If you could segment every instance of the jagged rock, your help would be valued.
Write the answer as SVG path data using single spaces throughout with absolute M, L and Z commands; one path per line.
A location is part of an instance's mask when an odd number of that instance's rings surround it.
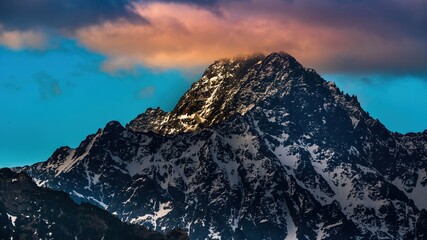
M 87 203 L 77 205 L 66 193 L 38 187 L 26 173 L 16 173 L 4 167 L 0 172 L 0 239 L 133 239 L 184 240 L 188 238 L 185 233 L 179 230 L 174 230 L 164 234 L 157 232 L 151 231 L 142 226 L 128 224 L 121 221 L 106 211 Z
M 124 127 L 114 122 L 90 136 L 76 149 L 60 148 L 47 161 L 19 169 L 31 175 L 40 185 L 67 192 L 77 201 L 88 201 L 116 214 L 123 221 L 152 227 L 158 231 L 180 227 L 188 231 L 191 239 L 220 238 L 227 239 L 340 239 L 410 239 L 424 235 L 419 226 L 424 226 L 423 209 L 427 209 L 427 141 L 426 132 L 409 134 L 390 133 L 378 120 L 373 119 L 361 107 L 356 98 L 342 93 L 334 83 L 325 81 L 314 70 L 305 68 L 290 55 L 283 53 L 274 53 L 267 56 L 254 56 L 243 59 L 220 60 L 208 67 L 200 81 L 194 83 L 172 112 L 164 112 L 159 109 L 149 109 Z

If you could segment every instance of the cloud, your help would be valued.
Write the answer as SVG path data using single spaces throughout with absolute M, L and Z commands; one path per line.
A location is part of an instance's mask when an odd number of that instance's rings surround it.
M 138 91 L 138 98 L 143 99 L 151 97 L 154 95 L 155 89 L 153 86 L 148 86 L 143 88 Z
M 218 3 L 226 1 L 227 0 L 152 0 L 146 2 L 156 2 L 175 3 L 183 3 L 200 6 L 207 7 L 211 7 L 211 8 L 217 5 Z M 239 0 L 241 1 L 243 0 Z
M 182 4 L 172 4 L 154 3 L 146 5 L 137 6 L 138 13 L 148 19 L 151 24 L 147 25 L 142 25 L 111 23 L 80 29 L 77 33 L 77 38 L 86 46 L 95 51 L 106 54 L 109 58 L 104 65 L 104 69 L 109 70 L 124 68 L 131 68 L 136 64 L 163 68 L 184 67 L 184 68 L 207 64 L 216 59 L 231 56 L 248 54 L 260 50 L 269 51 L 280 50 L 284 48 L 292 49 L 297 48 L 299 44 L 284 38 L 283 31 L 275 31 L 283 25 L 278 21 L 270 22 L 265 19 L 252 18 L 249 16 L 231 23 L 228 19 L 219 16 L 206 9 L 194 7 Z
M 44 49 L 47 45 L 47 40 L 44 34 L 40 32 L 30 30 L 28 31 L 2 31 L 0 26 L 0 45 L 3 45 L 11 49 L 16 50 L 20 50 L 25 48 L 36 49 Z
M 62 0 L 20 0 L 22 1 L 0 1 L 0 23 L 7 27 L 20 29 L 15 35 L 22 35 L 24 30 L 36 32 L 38 27 L 46 27 L 69 30 L 64 33 L 67 37 L 76 39 L 84 46 L 95 52 L 105 55 L 106 59 L 102 67 L 105 71 L 112 72 L 125 69 L 131 70 L 140 65 L 161 69 L 168 68 L 194 69 L 208 64 L 217 59 L 261 52 L 267 54 L 273 51 L 284 51 L 290 53 L 306 66 L 314 68 L 323 73 L 349 72 L 354 73 L 390 73 L 427 75 L 427 10 L 427 1 L 421 0 L 324 0 L 320 1 L 308 0 L 173 0 L 115 0 L 76 1 Z M 17 49 L 30 46 L 33 41 L 23 42 L 10 40 L 0 40 L 1 44 Z M 16 39 L 27 39 L 22 37 Z
M 39 87 L 40 99 L 45 100 L 49 99 L 53 97 L 59 96 L 62 94 L 62 90 L 60 87 L 59 82 L 50 75 L 45 73 L 46 72 L 39 72 L 39 73 L 35 75 L 35 80 L 37 83 Z
M 0 23 L 8 30 L 20 30 L 39 29 L 47 28 L 59 30 L 73 30 L 80 27 L 101 23 L 107 21 L 112 21 L 123 20 L 140 23 L 145 21 L 142 17 L 134 12 L 132 8 L 132 1 L 130 0 L 39 0 L 21 0 L 17 1 L 0 1 Z
M 208 9 L 180 3 L 163 3 L 135 4 L 135 11 L 151 23 L 146 25 L 118 22 L 111 22 L 79 29 L 75 35 L 83 45 L 94 51 L 102 53 L 108 57 L 102 68 L 107 71 L 114 71 L 118 69 L 131 69 L 136 65 L 143 65 L 158 68 L 189 68 L 208 64 L 219 58 L 230 57 L 258 52 L 269 53 L 273 51 L 286 51 L 293 55 L 306 66 L 313 67 L 323 72 L 370 72 L 374 71 L 399 72 L 427 72 L 427 35 L 423 27 L 427 17 L 418 9 L 426 4 L 420 0 L 396 1 L 398 0 L 350 1 L 327 0 L 320 2 L 305 0 L 284 1 L 280 0 L 217 2 L 218 14 Z

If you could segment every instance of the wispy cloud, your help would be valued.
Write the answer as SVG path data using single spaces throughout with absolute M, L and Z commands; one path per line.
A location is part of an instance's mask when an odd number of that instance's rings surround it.
M 143 99 L 148 98 L 153 96 L 155 92 L 155 88 L 152 86 L 149 86 L 145 87 L 139 90 L 138 93 L 137 97 L 141 99 Z
M 3 45 L 11 49 L 18 50 L 27 48 L 36 49 L 44 49 L 47 45 L 47 41 L 46 37 L 43 33 L 31 30 L 25 31 L 3 31 L 0 26 L 0 45 Z
M 55 97 L 59 96 L 62 94 L 62 90 L 59 84 L 58 80 L 55 79 L 50 75 L 44 72 L 40 72 L 34 76 L 39 88 L 40 97 L 42 100 L 46 100 Z

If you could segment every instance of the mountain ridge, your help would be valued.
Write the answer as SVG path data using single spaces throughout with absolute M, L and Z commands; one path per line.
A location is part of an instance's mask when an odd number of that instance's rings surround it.
M 38 187 L 26 173 L 16 173 L 7 168 L 0 169 L 0 206 L 0 239 L 27 239 L 36 237 L 46 239 L 99 239 L 103 238 L 114 239 L 169 239 L 173 240 L 186 239 L 185 234 L 179 230 L 175 230 L 164 234 L 152 231 L 141 226 L 127 224 L 122 222 L 106 211 L 100 209 L 90 204 L 84 203 L 77 205 L 66 193 Z
M 305 68 L 289 55 L 284 53 L 274 53 L 265 57 L 259 56 L 244 60 L 220 60 L 208 67 L 200 81 L 195 82 L 170 113 L 157 109 L 149 109 L 124 127 L 118 122 L 110 122 L 96 133 L 87 137 L 77 149 L 60 148 L 46 161 L 22 168 L 41 185 L 67 192 L 77 201 L 89 201 L 117 214 L 123 221 L 145 225 L 160 230 L 178 226 L 187 229 L 192 239 L 216 238 L 235 239 L 274 239 L 287 237 L 329 239 L 389 239 L 414 238 L 425 233 L 415 226 L 423 225 L 425 203 L 422 198 L 427 192 L 427 132 L 405 135 L 393 133 L 362 109 L 356 98 L 342 93 L 334 83 L 325 81 L 314 70 Z

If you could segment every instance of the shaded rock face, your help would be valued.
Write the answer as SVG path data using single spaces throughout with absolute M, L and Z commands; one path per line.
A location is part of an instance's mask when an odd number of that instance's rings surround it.
M 161 240 L 166 239 L 170 239 L 183 240 L 188 238 L 183 231 L 174 230 L 166 234 L 151 231 L 142 226 L 126 224 L 121 221 L 106 211 L 87 203 L 79 205 L 74 202 L 66 193 L 38 187 L 26 173 L 14 173 L 9 169 L 0 169 L 0 239 L 157 239 Z
M 427 132 L 406 134 L 391 133 L 377 120 L 371 118 L 361 107 L 356 98 L 342 93 L 334 83 L 325 81 L 313 70 L 305 68 L 289 55 L 284 53 L 274 53 L 267 56 L 254 56 L 244 59 L 220 60 L 209 66 L 200 81 L 196 82 L 182 98 L 172 112 L 164 112 L 159 109 L 149 109 L 124 127 L 117 122 L 111 122 L 94 134 L 89 136 L 75 149 L 61 147 L 46 161 L 22 168 L 40 185 L 67 192 L 77 201 L 89 201 L 115 214 L 125 222 L 136 223 L 159 230 L 165 230 L 177 227 L 185 228 L 193 239 L 217 238 L 228 239 L 358 239 L 412 239 L 418 236 L 425 236 L 425 216 L 427 189 Z

